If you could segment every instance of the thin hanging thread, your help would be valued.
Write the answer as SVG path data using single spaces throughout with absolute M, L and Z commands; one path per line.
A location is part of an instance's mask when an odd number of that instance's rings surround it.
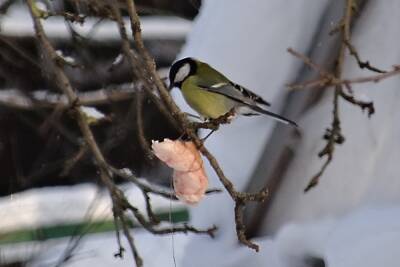
M 174 265 L 176 267 L 177 267 L 175 255 L 174 237 L 174 233 L 172 229 L 173 229 L 174 226 L 172 220 L 172 200 L 174 189 L 173 191 L 173 187 L 172 178 L 170 181 L 170 188 L 171 192 L 170 195 L 169 212 L 169 221 L 171 225 L 171 238 L 172 250 L 172 254 Z

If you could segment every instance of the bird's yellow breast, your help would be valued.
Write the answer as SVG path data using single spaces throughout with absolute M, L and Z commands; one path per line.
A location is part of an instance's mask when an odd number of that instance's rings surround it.
M 211 118 L 215 119 L 225 114 L 231 110 L 235 106 L 235 102 L 223 95 L 207 91 L 200 87 L 196 86 L 196 81 L 190 80 L 195 78 L 189 77 L 183 83 L 181 87 L 182 93 L 187 103 L 197 112 L 202 116 L 206 118 Z

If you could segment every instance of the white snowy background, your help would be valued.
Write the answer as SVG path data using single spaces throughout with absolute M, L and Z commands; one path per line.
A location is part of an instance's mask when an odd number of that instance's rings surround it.
M 319 103 L 298 120 L 303 134 L 294 160 L 290 167 L 276 196 L 262 230 L 266 235 L 255 240 L 261 247 L 259 254 L 237 244 L 233 214 L 233 204 L 227 194 L 212 195 L 191 211 L 192 225 L 205 227 L 215 224 L 220 228 L 215 240 L 195 235 L 180 235 L 157 237 L 140 230 L 134 230 L 134 236 L 146 266 L 174 266 L 172 250 L 173 245 L 178 266 L 256 266 L 289 267 L 313 266 L 308 263 L 311 258 L 322 258 L 327 266 L 342 267 L 399 266 L 400 244 L 400 166 L 398 162 L 400 158 L 400 106 L 400 77 L 395 77 L 376 84 L 365 84 L 353 87 L 358 95 L 364 95 L 373 100 L 377 110 L 370 120 L 357 107 L 341 102 L 340 107 L 345 144 L 337 147 L 334 158 L 318 186 L 307 194 L 303 194 L 303 190 L 309 179 L 320 167 L 323 162 L 316 157 L 323 144 L 321 136 L 331 119 L 331 94 L 327 93 Z M 294 80 L 301 66 L 301 62 L 286 53 L 286 47 L 292 47 L 305 54 L 312 43 L 314 35 L 330 1 L 326 0 L 271 0 L 267 1 L 251 0 L 205 0 L 188 36 L 187 43 L 180 56 L 193 56 L 208 62 L 233 80 L 253 90 L 271 101 L 275 111 L 280 111 L 286 92 L 285 84 Z M 227 175 L 239 189 L 243 189 L 271 133 L 274 122 L 263 117 L 253 118 L 240 118 L 228 127 L 224 127 L 207 141 L 207 145 L 218 159 Z M 398 15 L 400 11 L 400 0 L 368 1 L 353 30 L 353 42 L 362 56 L 383 69 L 390 69 L 392 65 L 400 63 Z M 116 249 L 115 236 L 111 233 L 87 237 L 81 246 L 82 259 L 70 262 L 68 266 L 133 266 L 130 258 L 121 261 L 113 258 L 112 254 Z M 347 56 L 345 67 L 345 77 L 355 77 L 369 73 L 360 70 L 352 58 Z M 40 266 L 54 257 L 54 250 L 61 250 L 64 241 L 60 240 L 54 248 L 41 256 L 30 266 Z M 0 248 L 10 253 L 23 249 L 23 244 Z M 212 188 L 220 185 L 213 172 L 209 169 Z M 174 94 L 181 107 L 185 106 L 177 89 Z M 14 201 L 7 198 L 1 202 Z

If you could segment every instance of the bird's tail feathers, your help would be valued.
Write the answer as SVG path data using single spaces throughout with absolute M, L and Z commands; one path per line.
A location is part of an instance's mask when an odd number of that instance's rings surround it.
M 277 114 L 263 109 L 257 106 L 250 106 L 250 108 L 257 112 L 267 115 L 280 122 L 285 124 L 289 124 L 293 126 L 298 127 L 298 126 L 295 122 L 288 119 L 282 116 Z

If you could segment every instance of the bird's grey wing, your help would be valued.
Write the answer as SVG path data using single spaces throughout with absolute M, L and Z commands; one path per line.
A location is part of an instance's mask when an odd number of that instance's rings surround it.
M 251 99 L 257 103 L 258 104 L 264 105 L 266 106 L 270 106 L 270 103 L 266 101 L 260 96 L 242 86 L 238 84 L 236 84 L 232 82 L 230 82 L 231 85 L 239 91 L 245 96 Z
M 230 83 L 219 83 L 211 86 L 207 86 L 197 85 L 207 91 L 223 95 L 227 97 L 232 99 L 256 112 L 270 116 L 275 119 L 283 123 L 293 125 L 297 127 L 296 123 L 279 115 L 269 111 L 265 110 L 258 106 L 256 101 L 249 97 L 248 97 Z M 253 113 L 248 113 L 249 115 L 253 115 Z
M 254 106 L 258 104 L 255 101 L 248 97 L 244 95 L 241 91 L 236 88 L 230 83 L 216 83 L 218 84 L 211 85 L 205 86 L 207 85 L 198 85 L 198 86 L 207 91 L 223 95 L 242 104 L 250 106 Z
M 227 82 L 225 83 L 218 83 L 211 86 L 199 85 L 199 86 L 208 91 L 224 95 L 228 97 L 243 103 L 247 105 L 255 105 L 259 104 L 267 106 L 270 106 L 270 104 L 258 95 L 240 85 L 236 84 L 232 82 Z

